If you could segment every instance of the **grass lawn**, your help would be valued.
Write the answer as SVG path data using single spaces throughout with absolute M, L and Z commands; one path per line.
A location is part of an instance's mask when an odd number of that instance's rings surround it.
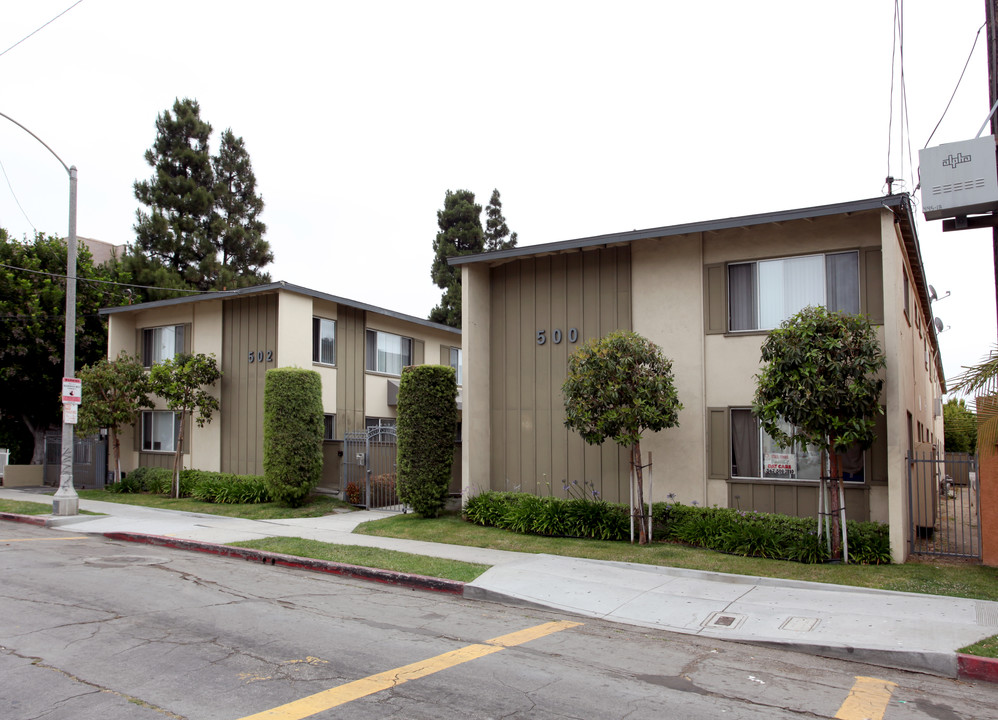
M 672 543 L 654 543 L 644 547 L 627 543 L 521 535 L 503 530 L 473 525 L 464 521 L 455 513 L 430 521 L 409 514 L 361 524 L 355 532 L 366 534 L 526 552 L 640 563 L 717 572 L 818 582 L 899 591 L 998 601 L 998 569 L 976 565 L 909 562 L 903 565 L 884 565 L 876 566 L 831 564 L 809 565 L 793 562 L 734 556 Z
M 960 649 L 958 652 L 978 656 L 992 658 L 998 658 L 998 636 L 993 636 L 977 643 Z
M 489 566 L 376 548 L 333 544 L 293 537 L 273 537 L 249 541 L 230 543 L 235 546 L 324 560 L 466 582 L 470 582 L 487 570 Z
M 16 501 L 0 499 L 0 512 L 6 512 L 24 515 L 47 515 L 52 513 L 52 500 L 50 496 L 42 496 L 37 502 L 29 501 Z M 78 514 L 95 515 L 100 515 L 103 513 L 98 513 L 80 510 Z
M 118 503 L 165 509 L 259 520 L 319 517 L 339 512 L 354 511 L 353 506 L 333 497 L 322 495 L 312 495 L 307 504 L 298 508 L 290 508 L 278 503 L 240 504 L 219 504 L 203 502 L 189 498 L 176 499 L 160 495 L 144 493 L 112 493 L 105 490 L 79 490 L 78 495 L 84 499 Z

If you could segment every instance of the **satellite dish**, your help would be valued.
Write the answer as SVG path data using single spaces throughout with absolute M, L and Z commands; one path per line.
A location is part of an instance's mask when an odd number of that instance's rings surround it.
M 937 333 L 943 332 L 944 328 L 944 322 L 938 317 L 933 318 L 933 325 Z
M 937 293 L 934 287 L 930 284 L 928 287 L 928 292 L 930 301 L 934 301 L 938 299 Z

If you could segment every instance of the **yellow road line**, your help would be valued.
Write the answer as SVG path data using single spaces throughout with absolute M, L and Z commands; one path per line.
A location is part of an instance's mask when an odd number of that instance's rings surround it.
M 54 541 L 68 540 L 89 539 L 90 536 L 67 536 L 65 537 L 41 538 L 20 538 L 0 539 L 0 543 L 13 542 L 31 542 Z
M 575 622 L 561 621 L 547 623 L 492 639 L 483 644 L 474 644 L 427 659 L 354 681 L 257 714 L 246 716 L 240 720 L 299 720 L 349 702 L 440 671 L 551 634 L 582 624 Z
M 896 683 L 876 678 L 856 676 L 854 685 L 846 699 L 834 717 L 838 720 L 882 720 L 884 713 L 889 702 Z

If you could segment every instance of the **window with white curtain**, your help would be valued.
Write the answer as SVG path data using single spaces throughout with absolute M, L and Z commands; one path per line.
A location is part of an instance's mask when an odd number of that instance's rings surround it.
M 179 435 L 179 414 L 171 411 L 149 411 L 142 413 L 142 450 L 154 452 L 174 452 L 176 448 L 176 442 Z
M 336 365 L 336 324 L 334 320 L 317 317 L 313 317 L 312 360 L 315 362 L 330 365 Z
M 775 440 L 764 431 L 755 415 L 747 408 L 732 408 L 730 412 L 731 462 L 731 477 L 792 480 L 819 480 L 821 472 L 821 448 L 814 446 L 787 448 L 779 446 Z M 854 445 L 845 453 L 839 454 L 844 480 L 848 482 L 864 482 L 864 454 L 859 445 Z M 791 426 L 781 422 L 781 428 L 786 434 L 791 434 Z
M 460 386 L 462 383 L 462 372 L 461 368 L 462 364 L 462 352 L 461 348 L 451 347 L 449 352 L 450 358 L 450 367 L 454 368 L 456 372 L 456 384 Z
M 367 350 L 366 355 L 366 367 L 368 371 L 400 376 L 402 368 L 412 364 L 412 339 L 390 333 L 368 329 L 366 337 Z
M 854 314 L 859 313 L 859 252 L 851 252 L 805 256 L 734 264 L 728 265 L 729 331 L 771 330 L 808 305 L 827 307 L 831 311 L 842 311 Z
M 141 353 L 143 366 L 148 368 L 165 360 L 172 359 L 184 350 L 184 325 L 179 325 L 150 328 L 142 329 L 142 349 Z

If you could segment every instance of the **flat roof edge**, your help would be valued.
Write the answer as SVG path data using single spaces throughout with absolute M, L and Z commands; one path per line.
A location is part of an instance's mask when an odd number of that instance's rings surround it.
M 556 252 L 610 244 L 623 244 L 644 239 L 682 235 L 699 232 L 705 232 L 801 219 L 872 210 L 882 207 L 891 208 L 902 206 L 908 194 L 896 194 L 853 201 L 781 211 L 718 219 L 587 237 L 520 247 L 490 252 L 465 255 L 449 258 L 448 263 L 453 266 L 506 259 L 511 259 L 550 252 Z
M 146 310 L 205 301 L 231 298 L 249 295 L 277 292 L 283 290 L 386 316 L 438 330 L 461 335 L 460 329 L 384 308 L 295 285 L 284 281 L 233 290 L 203 293 L 187 297 L 182 297 L 136 304 L 102 308 L 97 312 L 104 316 L 138 310 Z

